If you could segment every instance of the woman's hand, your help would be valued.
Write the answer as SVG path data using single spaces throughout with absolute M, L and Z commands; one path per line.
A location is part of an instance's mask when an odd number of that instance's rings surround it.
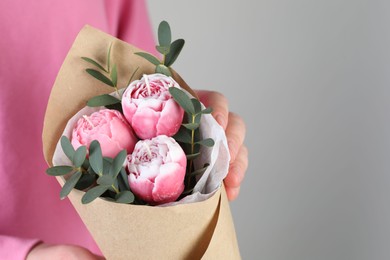
M 224 181 L 228 198 L 231 201 L 237 198 L 240 190 L 240 186 L 248 166 L 248 151 L 244 143 L 245 135 L 246 131 L 245 124 L 242 118 L 236 114 L 229 112 L 227 99 L 220 93 L 212 91 L 198 90 L 200 91 L 196 91 L 202 103 L 204 103 L 206 107 L 212 107 L 213 111 L 212 114 L 218 123 L 225 129 L 231 158 L 228 174 Z
M 32 249 L 27 256 L 26 260 L 50 260 L 54 259 L 73 260 L 101 260 L 106 258 L 99 256 L 95 255 L 88 250 L 82 247 L 73 245 L 50 245 L 43 243 L 41 243 L 32 248 Z

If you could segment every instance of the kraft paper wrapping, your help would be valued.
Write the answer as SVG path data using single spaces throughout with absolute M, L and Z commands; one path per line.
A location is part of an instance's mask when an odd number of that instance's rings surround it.
M 157 207 L 121 204 L 110 202 L 100 198 L 87 205 L 81 204 L 82 191 L 73 190 L 68 197 L 97 243 L 106 259 L 240 259 L 239 251 L 233 222 L 225 190 L 223 186 L 208 199 L 200 202 L 163 207 Z M 144 59 L 134 54 L 139 49 L 89 26 L 85 26 L 77 37 L 60 70 L 50 96 L 45 116 L 43 134 L 44 157 L 51 167 L 54 152 L 57 144 L 69 119 L 86 105 L 86 101 L 94 96 L 112 92 L 112 88 L 99 84 L 93 79 L 85 75 L 86 64 L 79 57 L 101 57 L 100 61 L 104 64 L 109 44 L 113 43 L 112 59 L 118 66 L 118 86 L 126 86 L 131 73 L 138 67 L 139 68 L 134 78 L 139 78 L 144 74 L 154 73 L 154 66 Z M 177 73 L 173 71 L 173 77 L 181 86 L 194 95 L 194 93 Z M 64 183 L 63 177 L 56 177 L 62 187 Z

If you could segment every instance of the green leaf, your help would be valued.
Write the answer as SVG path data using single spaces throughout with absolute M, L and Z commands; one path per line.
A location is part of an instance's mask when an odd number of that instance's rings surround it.
M 84 162 L 84 161 L 86 158 L 87 150 L 85 146 L 80 146 L 76 151 L 73 158 L 73 163 L 76 168 L 81 167 Z
M 112 165 L 110 169 L 110 175 L 114 178 L 116 178 L 121 170 L 125 161 L 127 156 L 127 152 L 126 150 L 122 150 L 122 151 L 118 153 L 116 157 L 114 159 Z
M 113 159 L 108 157 L 104 157 L 103 160 L 103 174 L 104 174 L 108 175 L 112 166 L 113 160 Z
M 199 123 L 189 123 L 185 124 L 182 124 L 182 126 L 183 126 L 187 129 L 191 130 L 195 130 L 195 129 L 199 128 Z
M 116 110 L 120 112 L 122 115 L 123 113 L 123 111 L 121 103 L 119 103 L 121 102 L 109 105 L 105 105 L 105 107 L 112 110 Z
M 186 155 L 187 159 L 188 160 L 192 160 L 199 156 L 201 154 L 199 153 L 195 153 L 193 154 L 188 154 Z
M 100 176 L 97 180 L 97 184 L 104 186 L 110 186 L 114 184 L 115 180 L 112 176 L 108 175 L 104 175 Z
M 191 114 L 195 114 L 195 110 L 191 100 L 183 91 L 175 87 L 170 87 L 169 90 L 170 93 L 175 100 L 187 113 Z
M 98 80 L 112 87 L 114 87 L 114 85 L 112 81 L 100 72 L 96 70 L 92 69 L 86 69 L 86 72 Z
M 123 186 L 119 188 L 121 189 L 119 190 L 130 190 L 128 179 L 128 176 L 126 171 L 125 168 L 122 168 L 120 172 L 120 176 L 119 176 L 118 180 L 122 180 L 117 183 Z
M 67 157 L 69 158 L 69 160 L 73 161 L 73 157 L 75 152 L 75 150 L 67 136 L 62 136 L 61 139 L 61 145 L 62 149 Z
M 167 55 L 169 53 L 170 49 L 170 47 L 168 46 L 156 46 L 156 48 L 158 51 L 160 53 L 164 55 Z
M 171 44 L 170 48 L 170 52 L 166 55 L 164 65 L 165 65 L 168 67 L 169 67 L 175 62 L 181 51 L 184 45 L 185 41 L 182 39 L 178 39 Z
M 204 164 L 206 165 L 202 168 L 190 173 L 191 177 L 193 177 L 203 174 L 207 169 L 209 165 L 210 164 Z
M 48 168 L 46 171 L 47 174 L 51 176 L 61 176 L 67 174 L 73 170 L 74 168 L 71 166 L 53 166 L 55 167 Z
M 82 59 L 90 63 L 91 64 L 92 64 L 102 70 L 106 72 L 107 72 L 105 68 L 96 61 L 90 58 L 86 57 L 81 57 Z
M 116 195 L 116 202 L 119 203 L 123 203 L 128 204 L 133 202 L 135 198 L 133 193 L 131 191 L 125 190 L 127 191 L 123 191 Z
M 67 196 L 76 185 L 80 178 L 81 178 L 82 174 L 81 172 L 77 171 L 68 179 L 62 188 L 60 194 L 60 198 L 63 199 Z
M 169 25 L 168 22 L 164 21 L 163 21 L 159 24 L 158 31 L 158 36 L 159 44 L 162 46 L 169 46 L 171 43 L 171 30 Z
M 215 143 L 213 139 L 211 138 L 206 138 L 208 139 L 201 140 L 196 142 L 196 144 L 199 144 L 207 147 L 211 147 L 214 146 Z
M 90 107 L 97 107 L 110 105 L 119 103 L 122 101 L 117 98 L 108 94 L 104 94 L 102 95 L 96 96 L 87 101 L 87 105 Z
M 200 113 L 196 115 L 194 119 L 194 123 L 199 124 L 200 124 L 201 120 L 201 115 L 203 114 Z
M 162 62 L 152 55 L 148 53 L 142 52 L 135 52 L 137 53 L 133 53 L 140 56 L 144 58 L 156 66 Z
M 158 73 L 163 74 L 167 76 L 172 76 L 172 75 L 168 67 L 167 67 L 164 65 L 160 64 L 156 66 L 155 72 Z
M 107 55 L 107 72 L 110 72 L 110 61 L 111 53 L 113 42 L 111 42 L 109 48 Z
M 112 82 L 115 88 L 116 86 L 117 88 L 117 68 L 116 64 L 114 64 L 110 75 L 111 77 Z
M 213 112 L 211 111 L 213 111 L 211 107 L 209 107 L 201 111 L 202 114 L 209 114 Z
M 75 189 L 82 190 L 83 190 L 89 187 L 95 183 L 95 177 L 96 175 L 92 173 L 93 174 L 87 173 L 83 173 L 81 177 L 77 184 L 76 183 Z
M 191 137 L 190 133 L 186 130 L 186 128 L 181 127 L 179 130 L 173 137 L 177 142 L 180 142 L 190 144 L 192 143 Z
M 92 188 L 85 193 L 81 200 L 83 204 L 86 204 L 91 202 L 100 196 L 106 191 L 107 191 L 108 187 L 104 186 L 96 186 Z
M 91 167 L 98 175 L 102 175 L 103 173 L 103 160 L 102 153 L 100 145 L 101 144 L 97 141 L 95 140 L 91 142 L 89 149 L 89 159 Z
M 88 159 L 86 158 L 83 163 L 82 168 L 87 169 L 89 169 L 90 168 L 90 164 Z
M 201 112 L 201 104 L 199 100 L 195 98 L 191 98 L 192 103 L 194 107 L 195 111 L 196 114 Z

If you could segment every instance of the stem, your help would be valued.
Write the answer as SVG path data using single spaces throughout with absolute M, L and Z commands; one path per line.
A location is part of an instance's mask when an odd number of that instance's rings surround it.
M 132 74 L 128 82 L 127 86 L 129 86 L 136 72 L 138 71 L 139 67 L 136 68 L 136 69 Z
M 190 174 L 192 170 L 193 160 L 194 159 L 190 159 L 189 164 L 189 174 L 188 172 L 189 176 L 187 182 L 187 187 L 189 187 L 191 182 L 191 178 Z M 195 153 L 194 152 L 194 142 L 195 130 L 191 130 L 191 154 Z M 195 115 L 192 115 L 192 119 L 191 123 L 195 123 Z
M 112 184 L 111 186 L 118 195 L 120 193 L 118 189 L 116 189 L 116 187 Z

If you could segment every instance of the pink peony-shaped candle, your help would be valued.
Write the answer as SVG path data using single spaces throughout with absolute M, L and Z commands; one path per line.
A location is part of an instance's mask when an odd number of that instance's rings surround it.
M 136 143 L 138 140 L 130 126 L 121 113 L 115 110 L 104 109 L 93 113 L 89 116 L 83 116 L 77 121 L 72 131 L 71 142 L 75 149 L 83 145 L 88 147 L 93 140 L 99 141 L 102 151 L 103 156 L 114 158 L 121 150 L 126 149 L 128 153 L 132 152 Z
M 149 75 L 144 75 L 141 80 L 133 81 L 128 87 L 124 93 L 122 99 L 122 106 L 124 115 L 134 130 L 137 136 L 142 139 L 149 139 L 159 135 L 173 136 L 179 129 L 182 122 L 184 111 L 174 100 L 170 94 L 168 89 L 171 87 L 175 87 L 180 88 L 173 78 L 160 74 L 153 74 Z
M 185 153 L 177 142 L 172 138 L 164 135 L 160 135 L 152 139 L 138 141 L 132 154 L 127 157 L 128 162 L 127 164 L 129 184 L 133 193 L 141 199 L 153 205 L 161 204 L 176 201 L 184 189 L 184 180 L 187 162 Z

